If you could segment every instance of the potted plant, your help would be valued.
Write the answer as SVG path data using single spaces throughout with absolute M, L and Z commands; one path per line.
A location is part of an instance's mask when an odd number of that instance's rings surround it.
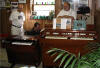
M 52 56 L 57 55 L 55 59 L 54 58 L 54 62 L 55 62 L 60 59 L 61 59 L 59 66 L 60 67 L 64 66 L 62 67 L 65 68 L 100 68 L 100 44 L 96 42 L 92 42 L 88 44 L 87 47 L 90 51 L 88 51 L 90 52 L 83 56 L 80 56 L 80 52 L 77 58 L 76 55 L 69 52 L 68 51 L 56 48 L 53 48 L 46 52 L 48 53 Z

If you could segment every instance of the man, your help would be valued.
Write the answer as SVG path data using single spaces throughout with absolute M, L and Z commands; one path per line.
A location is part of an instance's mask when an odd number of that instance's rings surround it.
M 29 35 L 39 36 L 40 34 L 41 29 L 40 28 L 40 24 L 39 23 L 35 23 L 33 28 L 29 31 L 24 32 L 26 33 L 24 34 Z
M 68 2 L 64 2 L 64 4 L 63 8 L 59 13 L 57 16 L 59 18 L 71 18 L 72 20 L 76 19 L 76 11 L 75 11 L 71 9 L 70 8 L 70 4 Z
M 14 9 L 11 14 L 9 19 L 12 25 L 11 30 L 11 34 L 15 36 L 18 35 L 16 36 L 21 36 L 21 38 L 24 34 L 24 32 L 23 25 L 25 20 L 25 16 L 23 12 L 22 13 L 23 6 L 24 5 L 20 4 L 18 5 L 18 9 Z

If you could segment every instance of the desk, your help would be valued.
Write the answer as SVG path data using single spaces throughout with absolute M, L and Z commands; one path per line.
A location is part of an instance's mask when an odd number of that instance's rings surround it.
M 16 64 L 34 65 L 37 66 L 40 64 L 41 60 L 41 55 L 40 51 L 41 53 L 41 48 L 39 46 L 38 40 L 33 40 L 35 39 L 29 40 L 16 39 L 12 38 L 8 38 L 3 41 L 5 42 L 3 42 L 6 48 L 8 58 L 8 62 L 12 63 L 11 67 L 9 68 L 14 68 L 12 67 Z M 16 43 L 15 45 L 13 42 L 22 42 L 33 43 L 31 45 L 27 44 L 29 45 L 23 45 L 25 44 L 21 45 Z

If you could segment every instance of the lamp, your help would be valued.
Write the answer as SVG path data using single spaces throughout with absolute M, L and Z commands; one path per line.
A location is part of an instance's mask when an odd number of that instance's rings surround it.
M 87 6 L 83 5 L 79 7 L 77 13 L 78 14 L 82 14 L 81 20 L 82 19 L 83 20 L 87 20 L 87 16 L 88 18 L 89 16 L 85 14 L 90 13 L 90 8 Z
M 80 6 L 78 9 L 77 14 L 83 14 L 90 13 L 90 8 L 87 6 Z

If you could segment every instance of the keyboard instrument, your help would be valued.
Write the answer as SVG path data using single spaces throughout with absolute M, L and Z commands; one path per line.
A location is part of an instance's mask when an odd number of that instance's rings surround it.
M 10 38 L 9 40 L 8 38 L 4 40 L 1 41 L 6 44 L 19 45 L 33 45 L 37 44 L 37 40 L 30 40 L 18 39 L 13 38 L 13 39 Z
M 32 42 L 12 42 L 12 44 L 19 45 L 32 45 Z
M 88 31 L 82 30 L 84 31 L 80 30 L 82 31 L 77 30 L 79 31 L 71 30 L 59 30 L 55 29 L 57 30 L 49 29 L 47 30 L 45 30 L 44 33 L 41 33 L 45 35 L 45 39 L 60 39 L 73 40 L 96 40 L 97 39 L 97 35 L 96 31 Z

